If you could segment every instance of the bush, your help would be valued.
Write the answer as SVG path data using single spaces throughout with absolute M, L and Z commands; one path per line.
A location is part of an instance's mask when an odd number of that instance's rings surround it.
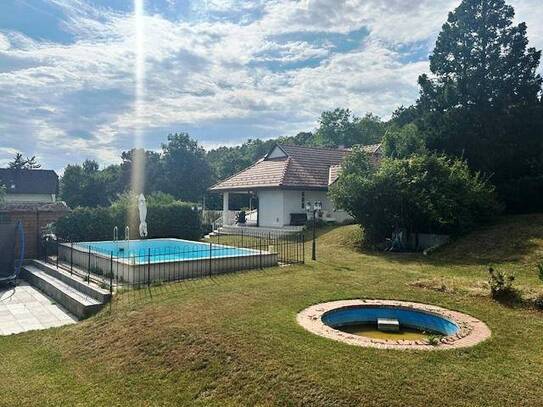
M 331 188 L 331 195 L 337 206 L 349 212 L 364 229 L 366 242 L 377 244 L 383 243 L 393 230 L 402 229 L 409 233 L 457 234 L 465 232 L 494 215 L 498 209 L 493 186 L 477 173 L 472 173 L 465 162 L 457 159 L 450 159 L 444 156 L 420 154 L 401 159 L 385 158 L 377 168 L 371 165 L 366 154 L 360 150 L 356 150 L 344 161 L 342 173 L 337 181 Z
M 73 241 L 87 241 L 108 240 L 112 240 L 113 229 L 116 224 L 110 208 L 105 208 L 100 207 L 96 208 L 77 208 L 65 216 L 56 221 L 53 226 L 54 231 L 57 236 L 63 239 Z M 122 228 L 120 224 L 118 228 Z
M 508 300 L 515 299 L 519 296 L 517 290 L 513 287 L 513 283 L 515 279 L 514 274 L 506 272 L 489 267 L 488 269 L 489 275 L 489 282 L 492 298 L 499 300 Z
M 131 231 L 131 238 L 139 238 L 139 215 L 136 202 L 126 199 L 122 202 L 117 202 L 110 207 L 104 208 L 77 208 L 54 224 L 54 229 L 57 236 L 63 239 L 75 241 L 86 241 L 111 240 L 113 236 L 113 228 L 118 225 L 122 239 L 124 227 L 128 225 Z M 155 204 L 151 198 L 148 203 L 147 221 L 149 238 L 181 238 L 194 240 L 201 237 L 201 226 L 198 212 L 192 210 L 192 205 L 177 200 L 166 204 L 162 198 Z

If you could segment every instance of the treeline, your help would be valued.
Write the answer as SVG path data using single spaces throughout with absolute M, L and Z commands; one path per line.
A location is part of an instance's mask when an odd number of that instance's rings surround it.
M 322 113 L 317 129 L 313 132 L 301 132 L 294 136 L 268 140 L 252 139 L 238 146 L 230 147 L 221 147 L 206 152 L 197 142 L 186 133 L 170 134 L 160 151 L 134 149 L 121 153 L 121 164 L 100 168 L 96 161 L 88 160 L 80 164 L 68 165 L 61 180 L 61 197 L 71 207 L 105 207 L 115 202 L 120 195 L 131 190 L 133 183 L 134 166 L 143 162 L 144 192 L 147 195 L 159 192 L 167 193 L 178 200 L 190 202 L 202 202 L 205 196 L 207 207 L 221 208 L 220 196 L 207 194 L 207 190 L 213 183 L 226 178 L 240 171 L 262 157 L 278 142 L 292 144 L 328 147 L 347 146 L 375 143 L 382 139 L 388 125 L 377 116 L 370 114 L 360 118 L 354 115 L 347 109 L 338 109 Z
M 431 75 L 424 74 L 419 77 L 420 96 L 413 106 L 398 108 L 387 123 L 371 113 L 358 118 L 347 109 L 337 109 L 322 113 L 316 130 L 276 140 L 250 140 L 237 147 L 221 147 L 207 152 L 185 133 L 171 134 L 160 152 L 133 150 L 123 153 L 121 164 L 100 169 L 94 161 L 68 166 L 62 179 L 61 196 L 71 206 L 106 206 L 131 187 L 131 176 L 135 155 L 145 157 L 145 193 L 165 192 L 180 200 L 200 202 L 210 185 L 243 169 L 268 152 L 275 142 L 328 147 L 363 145 L 383 141 L 385 156 L 394 159 L 405 159 L 415 155 L 443 155 L 453 160 L 460 160 L 494 186 L 499 200 L 509 212 L 543 211 L 543 119 L 542 78 L 537 72 L 542 52 L 528 45 L 526 23 L 513 24 L 514 10 L 502 0 L 465 0 L 449 16 L 440 33 L 430 60 Z M 219 207 L 218 198 L 208 197 L 208 204 Z

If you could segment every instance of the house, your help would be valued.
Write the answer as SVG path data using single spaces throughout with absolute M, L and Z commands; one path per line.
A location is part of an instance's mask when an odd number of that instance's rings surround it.
M 53 170 L 31 169 L 0 169 L 0 185 L 4 185 L 6 189 L 6 197 L 5 201 L 8 203 L 12 202 L 55 203 L 57 199 L 59 180 L 57 175 Z
M 212 186 L 210 191 L 223 193 L 223 225 L 236 226 L 236 212 L 229 210 L 230 194 L 251 194 L 258 202 L 254 227 L 298 231 L 307 218 L 312 218 L 312 210 L 308 213 L 306 209 L 307 204 L 321 203 L 323 209 L 319 215 L 326 222 L 342 222 L 351 218 L 345 211 L 335 208 L 328 196 L 329 187 L 339 176 L 342 161 L 350 153 L 349 149 L 340 148 L 334 149 L 292 145 L 276 144 L 267 155 L 246 169 Z M 380 155 L 380 144 L 362 147 L 372 156 L 372 160 L 378 160 Z
M 0 223 L 20 221 L 23 225 L 25 236 L 25 258 L 34 258 L 39 255 L 40 241 L 43 229 L 48 225 L 69 213 L 70 209 L 65 203 L 57 200 L 58 188 L 58 176 L 54 171 L 37 169 L 0 169 L 0 184 L 6 187 L 6 193 L 5 202 L 0 203 Z

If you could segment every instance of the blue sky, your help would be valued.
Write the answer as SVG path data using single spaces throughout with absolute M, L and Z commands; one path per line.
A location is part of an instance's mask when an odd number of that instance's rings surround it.
M 347 106 L 359 116 L 371 111 L 387 119 L 396 106 L 413 104 L 417 96 L 416 76 L 428 69 L 427 57 L 449 10 L 459 4 L 458 0 L 283 0 L 252 1 L 232 0 L 144 0 L 143 30 L 145 63 L 144 97 L 139 109 L 135 108 L 136 27 L 133 0 L 1 0 L 0 8 L 0 167 L 17 151 L 37 156 L 45 167 L 60 170 L 67 164 L 90 158 L 104 164 L 118 162 L 121 151 L 134 147 L 136 133 L 141 132 L 141 142 L 146 148 L 158 149 L 169 132 L 187 131 L 206 148 L 240 143 L 249 138 L 271 138 L 314 129 L 320 111 Z M 543 7 L 538 0 L 513 0 L 518 21 L 527 21 L 531 45 L 543 49 Z

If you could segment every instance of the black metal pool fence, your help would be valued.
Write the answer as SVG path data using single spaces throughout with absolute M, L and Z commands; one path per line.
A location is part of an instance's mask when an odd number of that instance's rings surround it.
M 234 234 L 212 236 L 207 240 L 198 244 L 173 249 L 167 248 L 136 251 L 128 250 L 107 253 L 92 247 L 92 243 L 79 244 L 74 242 L 50 238 L 43 241 L 41 259 L 63 269 L 84 279 L 88 282 L 94 282 L 113 292 L 114 287 L 125 289 L 143 287 L 161 283 L 208 277 L 219 274 L 291 264 L 305 263 L 304 233 L 287 234 L 273 233 L 242 232 Z M 120 246 L 127 241 L 117 241 Z

